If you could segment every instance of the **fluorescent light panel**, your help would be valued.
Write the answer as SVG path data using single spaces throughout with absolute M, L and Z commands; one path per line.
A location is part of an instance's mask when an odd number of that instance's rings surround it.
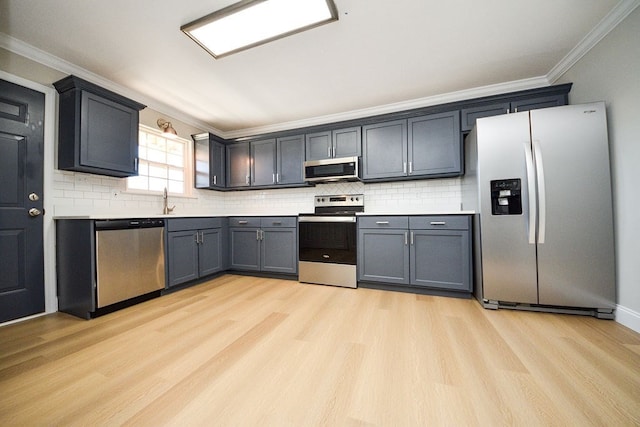
M 180 29 L 213 56 L 218 58 L 321 25 L 334 21 L 338 19 L 337 12 L 332 0 L 245 0 L 180 27 Z

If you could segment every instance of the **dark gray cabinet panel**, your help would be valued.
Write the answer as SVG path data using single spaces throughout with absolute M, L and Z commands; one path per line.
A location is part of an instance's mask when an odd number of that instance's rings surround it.
M 462 173 L 462 140 L 460 130 L 459 110 L 445 113 L 413 118 L 408 120 L 408 156 L 409 164 L 407 172 L 409 176 L 426 175 L 458 174 Z
M 230 267 L 237 270 L 252 271 L 260 271 L 260 229 L 255 227 L 241 228 L 230 227 L 229 231 Z
M 277 147 L 275 139 L 267 139 L 269 140 L 256 141 L 250 142 L 251 150 L 251 185 L 256 186 L 275 185 L 276 161 L 276 149 Z
M 362 167 L 363 165 L 362 176 L 363 180 L 381 178 L 399 177 L 406 176 L 407 170 L 407 120 L 397 120 L 393 121 L 369 125 L 362 127 Z
M 298 135 L 294 136 L 277 138 L 277 151 L 276 184 L 280 185 L 304 183 L 304 175 L 303 166 L 305 155 L 304 135 Z
M 199 255 L 198 245 L 196 242 L 196 230 L 192 231 L 168 232 L 167 250 L 168 286 L 171 287 L 199 278 L 199 273 L 198 265 Z
M 464 108 L 462 110 L 462 120 L 461 131 L 468 131 L 472 129 L 477 119 L 492 116 L 517 112 L 528 111 L 534 109 L 544 108 L 565 105 L 567 104 L 567 94 L 556 94 L 536 97 L 530 97 L 522 99 L 502 102 L 497 102 Z
M 194 184 L 195 188 L 213 189 L 221 189 L 225 188 L 226 176 L 225 172 L 226 166 L 226 151 L 225 144 L 217 139 L 211 134 L 193 135 L 194 145 Z
M 58 169 L 84 172 L 117 177 L 123 177 L 137 175 L 138 157 L 138 137 L 139 111 L 145 106 L 73 76 L 70 76 L 53 84 L 60 94 L 59 105 Z
M 358 280 L 409 285 L 409 260 L 408 229 L 364 229 L 360 228 L 358 239 Z
M 230 226 L 229 235 L 230 265 L 232 269 L 243 271 L 258 271 L 289 274 L 297 274 L 297 217 L 234 217 L 229 219 Z
M 361 154 L 361 143 L 362 139 L 360 126 L 346 128 L 308 134 L 305 137 L 306 153 L 306 160 L 320 160 L 332 158 L 347 157 L 359 157 Z
M 250 161 L 251 157 L 250 150 L 250 144 L 247 142 L 241 143 L 226 145 L 226 182 L 228 187 L 246 187 L 250 186 Z
M 226 269 L 226 256 L 225 252 L 226 234 L 226 219 L 220 218 L 178 218 L 166 220 L 167 234 L 167 248 L 168 288 L 216 273 Z
M 410 280 L 412 285 L 418 286 L 471 292 L 471 283 L 470 236 L 469 231 L 459 230 L 411 230 L 412 246 L 410 264 Z

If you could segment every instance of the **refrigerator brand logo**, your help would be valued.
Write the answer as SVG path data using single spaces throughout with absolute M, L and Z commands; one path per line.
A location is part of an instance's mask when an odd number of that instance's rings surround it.
M 595 113 L 597 111 L 595 110 L 587 110 L 583 111 L 585 114 Z

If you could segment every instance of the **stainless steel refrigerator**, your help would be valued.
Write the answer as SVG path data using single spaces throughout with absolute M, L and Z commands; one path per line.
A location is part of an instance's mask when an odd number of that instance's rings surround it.
M 475 295 L 487 308 L 507 308 L 589 314 L 603 318 L 612 318 L 615 306 L 615 270 L 610 169 L 605 106 L 603 102 L 555 107 L 479 119 L 465 141 L 467 170 L 463 182 L 463 209 L 475 209 Z

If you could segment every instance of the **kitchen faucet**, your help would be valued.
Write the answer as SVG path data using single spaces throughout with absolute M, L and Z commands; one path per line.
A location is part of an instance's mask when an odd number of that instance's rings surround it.
M 168 207 L 168 194 L 166 186 L 164 189 L 163 196 L 163 214 L 166 215 L 170 214 L 175 208 L 175 205 L 171 207 Z

